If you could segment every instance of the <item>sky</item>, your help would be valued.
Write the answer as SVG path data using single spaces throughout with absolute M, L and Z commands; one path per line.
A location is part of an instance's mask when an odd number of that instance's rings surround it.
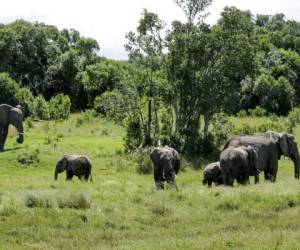
M 66 28 L 73 28 L 79 31 L 84 37 L 91 37 L 97 40 L 100 46 L 100 55 L 110 58 L 117 59 L 127 59 L 127 54 L 123 46 L 126 43 L 125 34 L 130 31 L 135 31 L 139 19 L 144 8 L 156 13 L 169 25 L 173 20 L 179 20 L 184 21 L 185 17 L 180 8 L 171 0 L 69 0 L 0 0 L 1 5 L 0 12 L 0 23 L 8 23 L 20 18 L 34 22 L 36 21 L 57 26 L 59 29 Z M 249 10 L 254 14 L 268 14 L 283 13 L 289 19 L 300 21 L 300 0 L 214 0 L 208 11 L 210 14 L 206 21 L 213 25 L 218 19 L 222 10 L 225 6 L 235 6 L 240 9 L 245 10 Z

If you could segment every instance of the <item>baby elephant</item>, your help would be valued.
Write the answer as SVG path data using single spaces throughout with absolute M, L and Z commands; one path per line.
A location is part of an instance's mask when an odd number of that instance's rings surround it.
M 208 185 L 208 187 L 211 187 L 213 181 L 216 185 L 220 185 L 223 184 L 222 176 L 221 173 L 220 162 L 213 162 L 215 163 L 211 163 L 206 166 L 203 172 L 203 182 L 202 180 L 203 185 Z
M 226 149 L 221 153 L 220 158 L 220 165 L 223 183 L 228 186 L 233 186 L 234 179 L 236 179 L 238 183 L 243 184 L 249 184 L 249 176 L 255 176 L 255 183 L 259 183 L 259 176 L 258 159 L 258 155 L 255 149 L 251 146 L 245 147 L 246 146 L 236 147 L 230 147 Z
M 55 180 L 57 180 L 57 177 L 59 173 L 61 173 L 66 170 L 66 180 L 72 180 L 73 176 L 77 176 L 80 180 L 84 177 L 85 181 L 88 181 L 89 177 L 91 182 L 92 180 L 91 170 L 92 166 L 91 162 L 88 157 L 81 155 L 65 155 L 57 162 L 55 172 Z

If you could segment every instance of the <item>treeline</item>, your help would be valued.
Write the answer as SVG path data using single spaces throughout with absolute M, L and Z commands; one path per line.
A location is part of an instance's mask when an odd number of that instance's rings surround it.
M 68 110 L 77 111 L 88 109 L 94 109 L 98 115 L 103 115 L 125 126 L 127 130 L 125 141 L 126 149 L 130 151 L 150 145 L 167 144 L 190 156 L 211 152 L 218 143 L 215 135 L 219 133 L 210 127 L 225 127 L 226 120 L 220 113 L 244 115 L 255 113 L 281 116 L 285 116 L 296 106 L 300 105 L 300 22 L 286 20 L 283 14 L 254 16 L 248 11 L 242 11 L 232 7 L 226 7 L 217 23 L 212 26 L 208 25 L 203 18 L 206 8 L 211 4 L 211 0 L 173 0 L 186 14 L 187 22 L 174 21 L 170 29 L 166 30 L 166 24 L 154 13 L 144 10 L 135 30 L 126 35 L 127 42 L 125 46 L 130 59 L 125 62 L 110 60 L 99 56 L 100 47 L 94 39 L 82 37 L 77 30 L 59 30 L 55 27 L 39 23 L 31 23 L 21 20 L 5 25 L 0 25 L 0 102 L 23 105 L 28 115 L 43 119 L 63 119 L 68 117 Z M 60 110 L 57 115 L 54 110 Z

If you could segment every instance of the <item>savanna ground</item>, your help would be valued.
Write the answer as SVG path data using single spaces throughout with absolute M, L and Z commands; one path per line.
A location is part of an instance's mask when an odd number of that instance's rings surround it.
M 14 129 L 11 130 L 6 147 L 7 151 L 1 154 L 0 191 L 0 249 L 300 249 L 300 181 L 294 180 L 292 161 L 285 159 L 280 160 L 277 183 L 264 182 L 262 175 L 260 185 L 237 186 L 233 188 L 215 187 L 209 189 L 201 185 L 202 171 L 188 166 L 178 175 L 177 180 L 180 190 L 171 189 L 161 192 L 155 190 L 152 175 L 139 175 L 136 171 L 136 162 L 133 157 L 123 154 L 123 143 L 124 129 L 105 120 L 96 119 L 84 124 L 79 115 L 73 115 L 67 122 L 33 122 L 32 128 L 26 123 L 26 141 L 21 146 L 14 143 L 16 136 Z M 74 177 L 72 182 L 66 182 L 64 173 L 60 175 L 58 181 L 54 182 L 54 169 L 56 162 L 62 155 L 69 153 L 88 154 L 93 162 L 93 183 L 83 183 Z M 237 124 L 250 122 L 254 124 L 263 123 L 265 119 L 240 118 L 232 120 Z M 300 142 L 300 126 L 294 131 Z M 31 161 L 33 164 L 20 164 Z

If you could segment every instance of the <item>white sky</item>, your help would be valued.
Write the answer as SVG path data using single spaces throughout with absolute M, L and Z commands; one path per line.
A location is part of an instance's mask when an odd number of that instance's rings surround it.
M 73 28 L 79 31 L 83 36 L 95 38 L 99 43 L 101 49 L 100 54 L 107 57 L 117 59 L 126 59 L 127 55 L 123 45 L 126 44 L 125 35 L 128 31 L 135 30 L 143 8 L 147 9 L 158 14 L 160 18 L 170 24 L 173 20 L 185 20 L 184 16 L 181 10 L 174 4 L 173 0 L 74 0 L 0 0 L 0 23 L 7 23 L 20 18 L 31 21 L 43 22 L 46 24 L 56 25 L 59 29 L 66 28 Z M 300 22 L 300 0 L 215 0 L 209 9 L 210 15 L 207 20 L 211 24 L 215 23 L 219 17 L 222 10 L 225 6 L 235 6 L 240 9 L 245 10 L 249 9 L 254 14 L 265 14 L 284 13 L 288 19 L 294 19 Z

